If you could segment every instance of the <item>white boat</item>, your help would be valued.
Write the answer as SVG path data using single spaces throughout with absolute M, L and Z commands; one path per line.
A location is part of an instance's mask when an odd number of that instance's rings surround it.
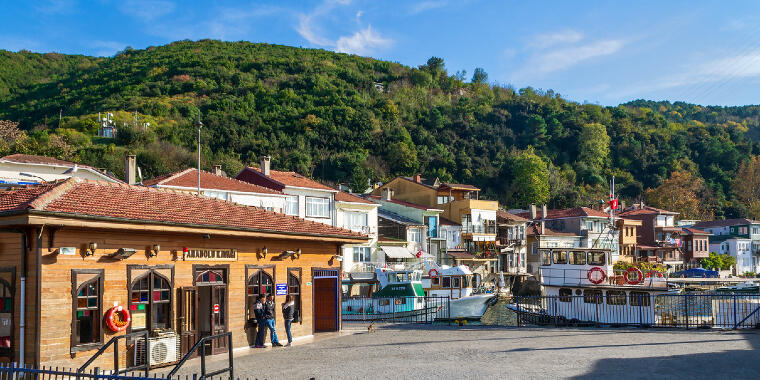
M 449 297 L 449 319 L 480 319 L 485 312 L 488 306 L 488 301 L 497 296 L 490 293 L 480 294 L 476 294 L 473 290 L 472 286 L 473 282 L 473 275 L 467 266 L 461 265 L 453 267 L 441 267 L 433 262 L 425 262 L 428 268 L 429 284 L 426 288 L 426 292 L 428 296 L 437 297 Z

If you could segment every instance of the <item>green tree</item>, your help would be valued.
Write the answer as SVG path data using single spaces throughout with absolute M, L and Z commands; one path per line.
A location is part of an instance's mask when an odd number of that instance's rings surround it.
M 547 165 L 545 161 L 535 153 L 533 149 L 530 148 L 526 150 L 513 153 L 507 163 L 510 168 L 512 176 L 512 182 L 509 187 L 507 197 L 514 206 L 525 207 L 530 204 L 543 204 L 547 202 L 549 198 L 549 173 Z
M 488 79 L 488 75 L 483 68 L 477 67 L 479 68 L 475 68 L 472 79 L 472 82 L 475 83 L 481 84 L 486 83 Z
M 714 252 L 710 252 L 708 257 L 702 259 L 700 263 L 703 268 L 707 269 L 711 269 L 728 270 L 732 267 L 736 265 L 736 258 L 727 254 L 721 254 Z
M 589 123 L 583 125 L 578 138 L 579 154 L 579 159 L 584 162 L 592 168 L 598 170 L 602 169 L 609 155 L 610 149 L 610 137 L 608 136 L 606 127 L 599 123 Z

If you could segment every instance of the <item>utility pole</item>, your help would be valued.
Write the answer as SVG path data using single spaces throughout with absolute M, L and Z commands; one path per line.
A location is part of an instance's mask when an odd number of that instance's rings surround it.
M 62 109 L 59 109 L 59 122 L 58 127 L 61 128 L 62 124 Z
M 197 164 L 198 168 L 198 177 L 197 190 L 199 196 L 201 193 L 201 171 L 200 173 L 201 167 L 201 129 L 204 125 L 201 121 L 200 109 L 198 115 L 198 120 L 195 125 L 197 126 L 198 130 L 198 159 Z

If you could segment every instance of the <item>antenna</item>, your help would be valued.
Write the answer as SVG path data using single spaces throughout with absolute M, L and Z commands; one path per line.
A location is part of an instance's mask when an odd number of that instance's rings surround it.
M 198 113 L 198 119 L 195 124 L 198 129 L 198 160 L 197 164 L 198 168 L 197 167 L 198 173 L 198 180 L 197 185 L 198 189 L 197 191 L 199 196 L 201 193 L 201 137 L 201 128 L 203 127 L 203 123 L 201 121 L 201 113 L 199 108 Z

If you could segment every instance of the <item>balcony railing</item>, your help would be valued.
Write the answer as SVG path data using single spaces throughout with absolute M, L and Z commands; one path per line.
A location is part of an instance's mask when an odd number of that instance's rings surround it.
M 348 271 L 353 273 L 362 272 L 374 272 L 378 268 L 384 268 L 390 270 L 424 270 L 425 268 L 423 262 L 359 262 L 351 265 Z
M 375 234 L 377 233 L 377 229 L 375 227 L 367 226 L 344 226 L 342 227 L 352 231 L 357 232 L 368 235 Z
M 496 224 L 492 225 L 467 225 L 463 226 L 462 233 L 468 233 L 491 234 L 496 234 Z

